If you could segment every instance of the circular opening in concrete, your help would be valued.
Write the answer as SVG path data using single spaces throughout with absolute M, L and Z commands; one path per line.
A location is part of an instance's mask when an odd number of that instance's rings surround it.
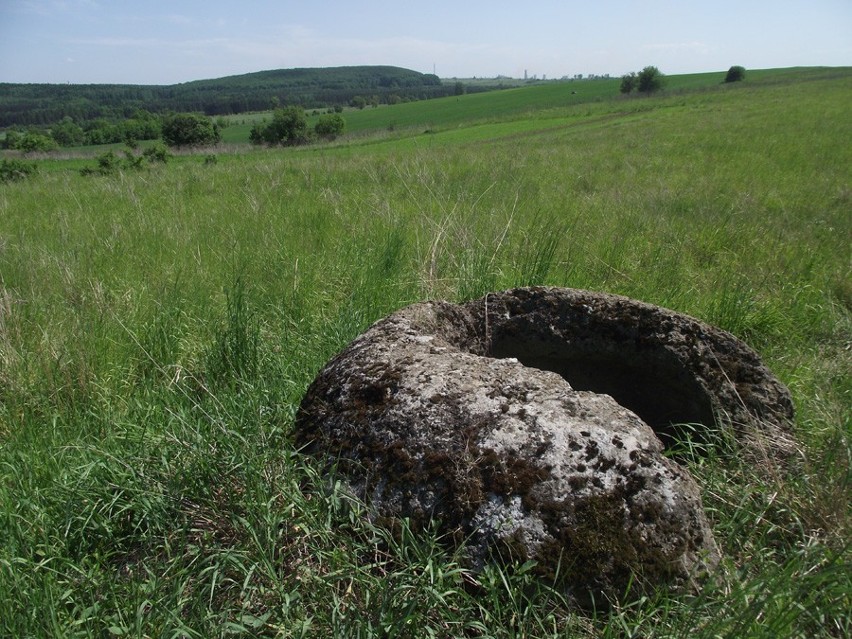
M 489 355 L 498 358 L 513 357 L 526 366 L 554 372 L 561 376 L 576 390 L 583 390 L 610 395 L 621 405 L 631 410 L 650 426 L 667 447 L 685 435 L 684 424 L 701 424 L 709 428 L 715 424 L 714 410 L 708 394 L 674 357 L 663 348 L 638 350 L 625 343 L 604 346 L 599 340 L 585 345 L 581 340 L 571 344 L 555 337 L 549 341 L 541 333 L 525 334 L 514 331 L 510 334 L 498 334 L 492 342 Z M 701 429 L 690 430 L 691 438 L 701 440 Z

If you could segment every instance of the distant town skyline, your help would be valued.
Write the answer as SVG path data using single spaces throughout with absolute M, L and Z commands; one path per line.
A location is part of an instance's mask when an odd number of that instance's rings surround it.
M 0 82 L 171 84 L 279 68 L 320 67 L 377 64 L 403 67 L 448 78 L 495 77 L 533 77 L 553 79 L 593 74 L 617 76 L 652 64 L 667 74 L 726 70 L 731 65 L 759 68 L 795 66 L 852 66 L 852 0 L 776 0 L 689 2 L 674 0 L 605 0 L 595 3 L 548 0 L 520 5 L 502 0 L 461 2 L 444 1 L 404 3 L 365 0 L 358 3 L 319 0 L 313 3 L 203 0 L 133 2 L 126 0 L 0 0 Z

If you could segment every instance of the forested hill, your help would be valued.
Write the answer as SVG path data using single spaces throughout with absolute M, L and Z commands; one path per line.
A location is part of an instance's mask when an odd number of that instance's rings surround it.
M 454 87 L 443 86 L 438 76 L 390 66 L 353 66 L 349 67 L 290 69 L 273 70 L 165 86 L 156 85 L 62 84 L 20 84 L 0 83 L 0 128 L 13 125 L 50 124 L 69 116 L 78 122 L 104 117 L 128 117 L 138 108 L 157 113 L 169 111 L 185 112 L 196 111 L 212 115 L 228 114 L 267 109 L 275 105 L 301 105 L 307 108 L 348 104 L 356 96 L 380 102 L 438 97 L 450 94 Z

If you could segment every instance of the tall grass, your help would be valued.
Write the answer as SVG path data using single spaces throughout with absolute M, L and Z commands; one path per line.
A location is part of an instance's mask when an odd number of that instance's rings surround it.
M 852 86 L 848 72 L 809 81 L 804 91 L 783 83 L 670 95 L 656 99 L 573 107 L 401 139 L 382 137 L 337 147 L 222 154 L 215 165 L 189 155 L 147 171 L 83 178 L 74 162 L 53 161 L 31 180 L 0 185 L 0 632 L 9 636 L 441 636 L 518 637 L 571 636 L 845 636 L 849 634 L 850 333 L 850 123 L 846 113 Z M 300 395 L 325 361 L 372 322 L 407 303 L 432 298 L 464 300 L 504 287 L 537 284 L 573 286 L 625 294 L 696 315 L 732 331 L 756 347 L 794 393 L 800 454 L 785 467 L 736 459 L 718 448 L 680 457 L 698 479 L 726 560 L 699 597 L 669 594 L 579 613 L 526 566 L 494 567 L 473 575 L 435 534 L 393 536 L 371 525 L 337 482 L 321 475 L 288 441 Z

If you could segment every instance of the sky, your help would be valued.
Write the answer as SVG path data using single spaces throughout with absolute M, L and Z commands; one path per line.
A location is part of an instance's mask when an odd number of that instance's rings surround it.
M 511 76 L 557 78 L 579 74 L 620 75 L 652 64 L 668 75 L 726 70 L 734 64 L 753 69 L 798 66 L 852 66 L 852 0 L 549 0 L 524 2 L 499 0 L 361 1 L 151 0 L 0 0 L 0 82 L 170 84 L 280 68 L 362 65 L 392 65 L 449 78 Z

